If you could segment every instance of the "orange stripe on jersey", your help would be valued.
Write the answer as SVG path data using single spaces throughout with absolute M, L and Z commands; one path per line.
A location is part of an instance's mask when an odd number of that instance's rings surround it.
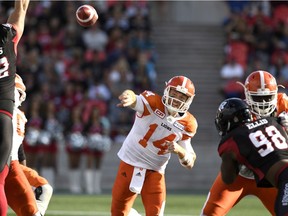
M 153 111 L 155 111 L 157 109 L 164 113 L 165 113 L 165 107 L 162 101 L 162 97 L 159 95 L 150 91 L 144 91 L 144 92 L 140 94 L 146 99 L 150 106 Z M 149 112 L 147 108 L 145 102 L 144 104 L 144 111 L 143 116 L 148 115 L 149 115 Z
M 145 104 L 146 103 L 142 103 L 144 104 L 144 109 L 142 116 L 146 116 L 150 114 L 150 113 L 146 105 Z
M 184 130 L 191 134 L 192 135 L 184 134 L 183 135 L 182 141 L 183 140 L 193 137 L 196 134 L 198 126 L 197 120 L 196 119 L 191 113 L 187 112 L 186 111 L 186 116 L 182 119 L 178 120 L 178 122 L 185 126 Z

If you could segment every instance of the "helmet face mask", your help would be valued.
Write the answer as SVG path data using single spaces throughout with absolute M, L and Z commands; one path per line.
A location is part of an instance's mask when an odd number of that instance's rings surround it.
M 251 112 L 252 112 L 258 116 L 269 116 L 276 109 L 277 103 L 277 99 L 278 87 L 275 78 L 269 73 L 265 71 L 255 71 L 248 76 L 245 82 L 245 95 L 247 104 L 251 107 Z
M 238 98 L 230 98 L 225 100 L 224 100 L 220 105 L 217 111 L 215 121 L 215 125 L 217 129 L 220 136 L 223 136 L 235 128 L 243 124 L 244 123 L 252 121 L 252 115 L 248 105 L 242 100 Z
M 164 93 L 162 99 L 164 105 L 166 106 L 170 113 L 185 113 L 189 109 L 195 95 L 195 91 L 194 84 L 187 77 L 181 76 L 177 76 L 172 78 L 166 83 L 166 88 L 164 89 Z

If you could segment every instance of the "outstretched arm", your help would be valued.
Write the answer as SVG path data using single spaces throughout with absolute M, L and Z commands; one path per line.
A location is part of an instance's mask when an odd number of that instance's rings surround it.
M 126 90 L 118 97 L 120 101 L 121 102 L 116 105 L 119 107 L 127 107 L 134 108 L 136 105 L 137 99 L 135 93 L 131 90 Z
M 13 11 L 10 15 L 8 19 L 7 23 L 11 24 L 17 28 L 18 30 L 19 36 L 21 37 L 23 33 L 24 29 L 26 13 L 27 12 L 30 0 L 15 0 L 14 6 L 14 10 Z

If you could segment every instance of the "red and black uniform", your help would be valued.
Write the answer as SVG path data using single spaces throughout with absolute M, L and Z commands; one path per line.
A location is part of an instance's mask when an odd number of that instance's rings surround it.
M 240 201 L 245 197 L 249 195 L 252 195 L 258 198 L 262 203 L 265 208 L 269 211 L 271 215 L 275 215 L 274 208 L 274 200 L 276 200 L 278 190 L 274 188 L 263 188 L 257 187 L 255 179 L 251 177 L 249 172 L 245 177 L 241 171 L 234 182 L 228 185 L 224 183 L 221 177 L 221 172 L 219 172 L 211 187 L 209 191 L 209 195 L 203 207 L 201 215 L 206 215 L 221 216 L 225 215 Z M 287 95 L 282 93 L 277 93 L 277 107 L 274 113 L 271 114 L 274 116 L 279 116 L 283 111 L 288 112 L 288 102 Z
M 15 75 L 16 73 L 16 48 L 20 38 L 16 30 L 12 25 L 8 24 L 1 24 L 0 27 L 0 121 L 1 125 L 0 130 L 0 171 L 1 173 L 7 163 L 8 158 L 11 150 L 12 144 L 12 119 L 14 104 Z M 0 181 L 4 180 L 0 175 Z
M 272 187 L 272 185 L 265 177 L 270 168 L 279 161 L 284 159 L 288 160 L 288 138 L 286 133 L 280 124 L 278 123 L 276 118 L 270 117 L 260 119 L 251 123 L 248 123 L 233 130 L 226 136 L 222 138 L 218 147 L 219 156 L 226 152 L 232 152 L 236 155 L 237 161 L 241 164 L 243 164 L 253 171 L 258 187 Z M 288 188 L 284 187 L 288 184 L 288 162 L 287 166 L 280 169 L 276 174 L 275 178 L 278 190 L 275 208 L 277 215 L 288 215 L 288 199 L 286 203 L 286 193 L 288 193 Z
M 5 100 L 9 100 L 14 101 L 15 76 L 16 72 L 16 56 L 17 54 L 16 49 L 19 39 L 17 36 L 17 32 L 12 25 L 8 24 L 2 24 L 0 27 L 0 92 L 1 100 Z M 4 110 L 12 114 L 14 105 L 8 106 L 2 101 L 0 101 L 0 110 Z
M 0 215 L 6 215 L 7 209 L 7 202 L 4 191 L 5 179 L 7 177 L 8 171 L 9 158 L 12 147 L 12 141 L 13 129 L 12 120 L 14 105 L 14 95 L 15 83 L 16 65 L 17 45 L 20 38 L 20 34 L 16 27 L 9 24 L 0 24 Z

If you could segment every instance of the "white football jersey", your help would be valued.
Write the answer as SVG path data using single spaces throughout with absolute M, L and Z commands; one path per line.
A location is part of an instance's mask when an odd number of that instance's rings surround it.
M 12 148 L 11 152 L 12 160 L 18 160 L 18 150 L 24 139 L 25 133 L 25 125 L 27 121 L 25 114 L 20 110 L 17 108 L 14 109 L 13 120 L 13 141 Z
M 166 153 L 167 147 L 163 145 L 168 141 L 175 141 L 187 150 L 190 151 L 186 146 L 191 146 L 191 139 L 195 134 L 198 126 L 196 120 L 193 115 L 188 112 L 186 112 L 183 116 L 175 118 L 170 117 L 167 109 L 162 102 L 162 97 L 150 91 L 145 91 L 140 95 L 141 101 L 137 100 L 137 104 L 143 102 L 144 106 L 144 111 L 140 113 L 136 112 L 135 120 L 133 126 L 118 153 L 119 158 L 126 163 L 134 166 L 148 169 L 164 173 L 167 164 L 172 153 Z

